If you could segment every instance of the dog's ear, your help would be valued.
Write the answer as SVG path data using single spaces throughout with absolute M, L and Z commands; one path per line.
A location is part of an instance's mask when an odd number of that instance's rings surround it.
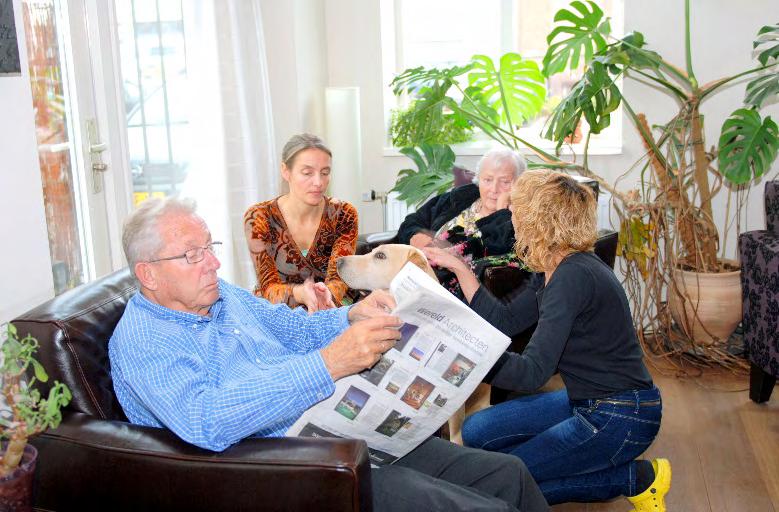
M 418 250 L 410 249 L 409 252 L 408 261 L 414 264 L 423 270 L 434 279 L 437 281 L 437 278 L 432 268 L 427 260 L 423 254 Z

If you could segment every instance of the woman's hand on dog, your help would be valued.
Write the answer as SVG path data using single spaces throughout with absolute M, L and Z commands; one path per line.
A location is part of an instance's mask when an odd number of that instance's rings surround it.
M 382 354 L 392 348 L 401 335 L 398 328 L 402 323 L 398 317 L 384 314 L 358 322 L 347 329 L 329 345 L 321 350 L 321 356 L 328 371 L 334 381 L 346 376 L 354 374 L 372 366 L 378 362 Z
M 480 285 L 476 277 L 467 263 L 452 251 L 444 249 L 432 247 L 427 247 L 422 250 L 431 265 L 446 268 L 455 273 L 466 301 L 470 303 Z
M 414 234 L 409 240 L 409 245 L 421 249 L 429 245 L 433 241 L 433 237 L 428 232 L 421 231 Z
M 362 300 L 356 303 L 349 309 L 348 318 L 351 323 L 379 316 L 385 316 L 396 307 L 396 303 L 394 297 L 388 292 L 384 290 L 375 290 Z
M 459 270 L 469 269 L 468 265 L 458 256 L 453 253 L 452 251 L 436 247 L 425 247 L 422 250 L 431 265 L 448 269 L 455 273 Z

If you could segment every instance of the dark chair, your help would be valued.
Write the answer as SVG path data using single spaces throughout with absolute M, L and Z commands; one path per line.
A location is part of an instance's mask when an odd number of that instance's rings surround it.
M 47 510 L 340 510 L 371 510 L 370 468 L 366 443 L 354 440 L 298 438 L 249 438 L 220 453 L 200 449 L 184 442 L 167 429 L 143 427 L 129 424 L 113 392 L 107 348 L 109 338 L 136 288 L 127 269 L 61 295 L 14 320 L 20 335 L 31 334 L 41 342 L 38 356 L 53 380 L 64 382 L 73 392 L 73 400 L 64 412 L 61 426 L 32 439 L 39 452 L 34 485 L 34 507 Z
M 738 242 L 741 265 L 742 296 L 743 302 L 743 326 L 744 340 L 751 365 L 750 384 L 750 398 L 757 403 L 768 401 L 779 375 L 779 181 L 770 181 L 765 184 L 764 201 L 766 220 L 766 230 L 749 231 L 741 234 Z

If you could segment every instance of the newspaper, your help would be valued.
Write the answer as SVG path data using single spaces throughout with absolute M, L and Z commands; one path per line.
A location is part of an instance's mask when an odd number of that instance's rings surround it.
M 510 343 L 510 339 L 484 320 L 415 265 L 408 263 L 392 281 L 390 290 L 398 305 L 392 313 L 402 319 L 401 338 L 370 370 L 338 380 L 333 396 L 307 410 L 287 432 L 287 436 L 330 437 L 363 439 L 368 443 L 372 465 L 390 464 L 414 449 L 441 427 L 464 403 Z

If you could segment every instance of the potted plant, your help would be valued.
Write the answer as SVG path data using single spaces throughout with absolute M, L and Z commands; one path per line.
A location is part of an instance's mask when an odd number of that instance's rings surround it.
M 31 510 L 32 477 L 34 472 L 37 452 L 33 446 L 27 443 L 29 437 L 59 425 L 61 418 L 61 408 L 69 403 L 72 394 L 64 384 L 55 382 L 51 387 L 47 398 L 43 398 L 34 386 L 37 381 L 46 382 L 48 377 L 41 364 L 33 357 L 39 342 L 29 335 L 20 339 L 14 326 L 9 323 L 6 340 L 2 343 L 0 370 L 3 404 L 0 420 L 0 436 L 2 440 L 0 460 L 0 510 Z
M 583 67 L 583 76 L 551 114 L 542 135 L 556 143 L 558 149 L 575 135 L 583 120 L 586 124 L 582 164 L 572 163 L 536 147 L 517 135 L 518 122 L 511 115 L 510 102 L 527 103 L 526 99 L 535 96 L 536 78 L 507 80 L 508 69 L 489 70 L 490 82 L 479 81 L 479 76 L 468 75 L 470 85 L 459 90 L 461 98 L 433 89 L 419 114 L 419 127 L 440 108 L 459 114 L 498 142 L 517 148 L 526 147 L 538 157 L 530 166 L 573 171 L 597 180 L 612 195 L 620 226 L 620 240 L 626 268 L 625 286 L 634 304 L 635 323 L 645 346 L 655 353 L 693 355 L 694 362 L 742 365 L 722 347 L 727 334 L 714 334 L 712 326 L 701 324 L 703 278 L 738 271 L 721 254 L 726 244 L 728 221 L 720 230 L 713 221 L 712 199 L 719 191 L 728 193 L 728 204 L 769 170 L 779 151 L 779 129 L 771 117 L 761 118 L 760 108 L 779 93 L 779 24 L 761 27 L 753 43 L 757 61 L 752 68 L 701 85 L 696 78 L 690 49 L 690 0 L 686 0 L 684 25 L 686 66 L 679 68 L 649 48 L 642 34 L 635 32 L 619 39 L 612 36 L 608 20 L 596 3 L 575 1 L 555 14 L 556 25 L 547 38 L 549 46 L 542 62 L 545 78 L 566 70 Z M 639 134 L 646 150 L 639 190 L 620 191 L 588 166 L 589 137 L 606 129 L 620 106 Z M 743 103 L 724 121 L 717 145 L 707 146 L 703 124 L 702 103 L 735 81 L 750 78 Z M 645 115 L 634 110 L 618 85 L 620 80 L 638 80 L 676 101 L 678 112 L 670 118 L 652 126 Z M 404 91 L 422 90 L 434 80 L 442 81 L 471 72 L 474 67 L 465 66 L 441 70 L 408 70 L 393 83 Z M 741 309 L 730 302 L 725 309 L 735 311 L 737 324 Z M 686 284 L 679 278 L 689 273 Z M 740 288 L 734 294 L 740 301 Z

